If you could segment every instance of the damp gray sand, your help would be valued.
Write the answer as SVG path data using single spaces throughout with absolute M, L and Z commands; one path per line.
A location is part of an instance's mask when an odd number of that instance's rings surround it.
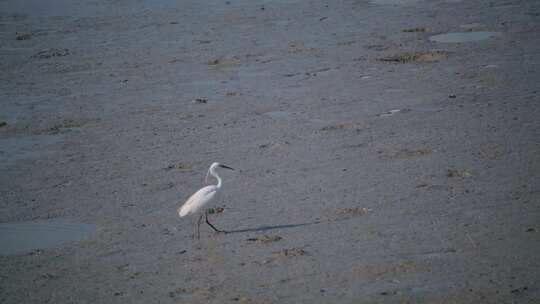
M 95 230 L 95 225 L 79 223 L 71 220 L 55 218 L 55 219 L 37 221 L 6 223 L 0 223 L 0 255 L 12 255 L 28 253 L 40 249 L 48 249 L 62 246 L 66 243 L 81 240 L 91 235 Z
M 431 36 L 429 40 L 440 43 L 462 43 L 478 41 L 486 40 L 501 34 L 496 32 L 488 32 L 480 31 L 474 32 L 470 32 L 462 32 L 448 33 Z
M 270 111 L 263 114 L 274 119 L 288 119 L 291 115 L 291 113 L 284 111 Z

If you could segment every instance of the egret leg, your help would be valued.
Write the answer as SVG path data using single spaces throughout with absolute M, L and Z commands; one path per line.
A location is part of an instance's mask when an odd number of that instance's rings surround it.
M 208 217 L 208 210 L 206 210 L 205 215 L 205 220 L 208 225 L 216 232 L 227 233 L 227 231 L 221 230 L 218 229 L 209 222 Z
M 197 225 L 197 239 L 200 239 L 200 226 L 202 219 L 203 215 L 201 214 L 198 220 Z

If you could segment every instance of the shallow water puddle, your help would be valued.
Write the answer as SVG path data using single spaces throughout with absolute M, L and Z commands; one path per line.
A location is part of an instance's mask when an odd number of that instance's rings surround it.
M 92 234 L 96 229 L 95 225 L 89 224 L 79 223 L 65 219 L 60 219 L 56 219 L 24 222 L 0 223 L 0 255 L 12 255 L 28 253 L 37 249 L 42 249 L 58 247 L 67 242 L 80 240 Z
M 458 32 L 442 34 L 431 36 L 428 40 L 441 43 L 456 43 L 469 42 L 485 40 L 493 37 L 499 34 L 498 32 L 489 32 L 480 31 L 476 32 Z
M 59 143 L 63 138 L 59 135 L 35 135 L 20 137 L 11 137 L 0 139 L 0 168 L 6 168 L 15 165 L 18 161 L 42 158 L 55 153 L 54 145 Z
M 379 114 L 376 115 L 379 117 L 386 117 L 393 116 L 395 114 L 402 112 L 404 112 L 404 110 L 400 109 L 392 109 L 394 110 L 390 110 L 387 112 Z
M 421 0 L 372 0 L 370 1 L 374 4 L 381 5 L 412 5 L 417 3 Z
M 411 111 L 424 112 L 440 112 L 444 110 L 444 108 L 438 106 L 428 105 L 422 105 L 424 106 L 411 107 L 410 109 Z

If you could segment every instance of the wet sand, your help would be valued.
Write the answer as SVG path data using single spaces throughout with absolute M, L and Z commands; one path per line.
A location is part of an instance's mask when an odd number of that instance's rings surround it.
M 437 1 L 401 0 L 347 1 L 224 1 L 202 4 L 197 1 L 46 1 L 6 1 L 0 2 L 0 89 L 2 104 L 0 115 L 0 222 L 12 224 L 48 220 L 90 224 L 96 230 L 80 240 L 0 257 L 0 303 L 536 303 L 540 298 L 540 119 L 540 4 L 534 1 Z M 212 207 L 224 208 L 210 217 L 214 224 L 233 233 L 216 235 L 203 225 L 200 240 L 191 238 L 197 217 L 179 219 L 176 210 L 193 192 L 203 186 L 206 169 L 217 160 L 238 170 L 223 172 L 224 194 Z M 433 36 L 448 33 L 466 33 L 442 37 L 443 41 Z

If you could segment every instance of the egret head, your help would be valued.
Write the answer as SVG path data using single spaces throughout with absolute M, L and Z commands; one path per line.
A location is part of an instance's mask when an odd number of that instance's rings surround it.
M 208 182 L 208 178 L 209 174 L 214 172 L 214 170 L 218 167 L 227 169 L 231 170 L 235 170 L 234 169 L 228 166 L 221 164 L 217 162 L 213 162 L 215 163 L 212 163 L 208 171 L 207 172 L 206 179 L 205 177 L 205 182 Z
M 215 163 L 211 163 L 213 164 L 211 165 L 209 170 L 210 170 L 214 169 L 218 167 L 227 169 L 232 170 L 233 170 L 235 169 L 228 166 L 221 164 L 218 162 L 213 162 Z

